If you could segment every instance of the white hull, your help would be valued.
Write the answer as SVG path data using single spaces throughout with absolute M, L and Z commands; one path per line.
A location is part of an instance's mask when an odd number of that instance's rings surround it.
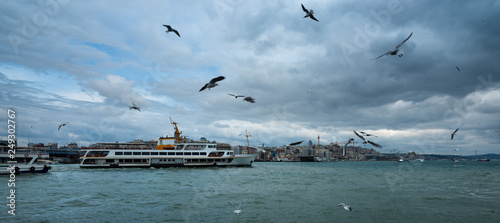
M 134 167 L 141 168 L 153 167 L 157 168 L 162 167 L 198 167 L 229 166 L 252 166 L 257 154 L 239 155 L 225 155 L 217 157 L 212 157 L 207 155 L 203 156 L 196 155 L 194 156 L 181 156 L 175 155 L 171 156 L 157 155 L 142 155 L 142 153 L 159 153 L 158 150 L 89 150 L 81 159 L 80 168 L 111 168 Z M 89 155 L 89 152 L 101 152 L 108 153 L 105 155 Z M 141 155 L 115 155 L 118 153 L 122 154 L 126 152 L 133 153 L 141 153 Z

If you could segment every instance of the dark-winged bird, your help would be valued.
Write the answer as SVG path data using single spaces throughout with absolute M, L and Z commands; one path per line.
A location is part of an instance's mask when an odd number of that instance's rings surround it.
M 405 40 L 398 44 L 394 50 L 390 51 L 387 52 L 381 55 L 376 58 L 374 58 L 374 60 L 379 58 L 383 56 L 390 55 L 399 55 L 397 56 L 401 57 L 404 55 L 400 52 L 399 48 L 412 36 L 412 32 Z
M 457 65 L 456 68 L 458 71 L 461 71 L 459 67 Z
M 378 148 L 382 148 L 382 146 L 369 140 L 366 140 L 363 136 L 359 134 L 355 131 L 353 130 L 354 133 L 360 138 L 364 141 L 363 144 L 369 143 Z
M 235 97 L 237 99 L 239 97 L 246 97 L 242 95 L 236 95 L 228 93 L 228 95 Z
M 58 132 L 61 128 L 62 127 L 64 126 L 68 123 L 70 122 L 64 122 L 66 123 L 61 123 L 58 128 Z
M 246 97 L 242 100 L 252 103 L 255 103 L 255 99 L 251 97 Z
M 451 135 L 451 140 L 453 140 L 454 136 L 459 129 L 458 127 Z
M 224 76 L 218 76 L 220 77 L 213 78 L 210 82 L 206 84 L 199 90 L 200 92 L 206 89 L 207 87 L 210 91 L 210 88 L 212 88 L 216 86 L 218 86 L 218 84 L 216 82 L 226 79 L 225 78 Z
M 179 36 L 180 38 L 180 35 L 178 31 L 174 29 L 169 25 L 162 25 L 164 26 L 169 30 L 164 31 L 168 33 L 169 32 L 173 32 Z
M 131 103 L 134 105 L 130 106 L 129 105 L 129 110 L 134 109 L 138 110 L 140 113 L 140 110 L 141 112 L 140 107 L 138 107 L 135 103 Z
M 305 18 L 309 17 L 314 20 L 320 22 L 313 16 L 314 12 L 311 8 L 311 10 L 306 9 L 303 5 L 304 4 L 301 4 L 302 6 L 303 11 L 307 14 L 303 17 Z

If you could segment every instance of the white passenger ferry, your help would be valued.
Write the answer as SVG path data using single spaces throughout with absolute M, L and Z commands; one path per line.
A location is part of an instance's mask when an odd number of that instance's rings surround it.
M 196 141 L 181 138 L 181 133 L 177 127 L 177 123 L 172 121 L 175 129 L 174 137 L 161 137 L 158 142 L 155 148 L 113 148 L 111 147 L 82 149 L 80 168 L 107 168 L 130 167 L 177 167 L 181 166 L 186 167 L 223 166 L 251 166 L 255 159 L 256 154 L 235 155 L 229 144 L 212 142 L 204 140 Z
M 13 160 L 8 152 L 10 148 L 7 146 L 0 146 L 0 174 L 9 174 L 13 173 L 17 174 L 22 173 L 46 173 L 52 168 L 45 160 L 49 159 L 49 154 L 43 151 L 33 148 L 16 148 Z

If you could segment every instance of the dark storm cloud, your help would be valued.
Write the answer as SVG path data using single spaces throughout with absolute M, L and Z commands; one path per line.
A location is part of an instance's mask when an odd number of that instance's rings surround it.
M 26 79 L 26 75 L 15 81 L 10 74 L 3 78 L 11 90 L 5 93 L 17 98 L 16 107 L 28 107 L 32 104 L 51 110 L 49 106 L 42 106 L 43 98 L 61 97 L 64 106 L 53 111 L 79 114 L 75 126 L 89 123 L 84 132 L 69 128 L 75 140 L 91 143 L 93 134 L 109 139 L 115 130 L 116 140 L 131 140 L 142 129 L 141 137 L 155 137 L 171 130 L 167 116 L 173 116 L 192 138 L 207 137 L 239 145 L 246 140 L 238 135 L 246 129 L 253 133 L 252 144 L 280 145 L 290 141 L 315 139 L 320 133 L 325 144 L 335 140 L 342 142 L 352 135 L 352 130 L 372 130 L 384 146 L 420 152 L 450 152 L 443 140 L 448 138 L 448 130 L 462 127 L 468 138 L 458 138 L 453 142 L 465 147 L 475 144 L 493 152 L 498 139 L 480 140 L 486 131 L 498 123 L 499 81 L 500 28 L 499 3 L 495 1 L 386 1 L 352 2 L 232 1 L 220 0 L 209 2 L 176 2 L 164 1 L 105 3 L 91 1 L 83 3 L 78 1 L 2 2 L 3 25 L 0 29 L 6 38 L 1 39 L 0 67 L 13 66 L 30 70 L 34 73 L 50 73 L 47 78 L 75 78 L 72 87 L 82 89 L 78 94 L 52 93 L 36 81 L 18 82 Z M 412 37 L 401 47 L 406 50 L 402 58 L 390 55 L 376 60 L 372 59 L 392 49 L 412 32 Z M 147 105 L 140 114 L 120 110 L 130 100 Z M 220 75 L 227 78 L 209 91 L 197 92 L 209 79 Z M 256 99 L 255 105 L 229 97 L 227 93 L 247 95 Z M 300 3 L 313 10 L 320 23 L 304 17 Z M 164 32 L 163 24 L 170 24 L 181 33 L 181 38 Z M 22 93 L 24 84 L 36 85 L 42 94 L 33 97 L 33 89 Z M 432 144 L 430 150 L 418 144 L 423 140 Z M 95 119 L 99 113 L 107 120 Z

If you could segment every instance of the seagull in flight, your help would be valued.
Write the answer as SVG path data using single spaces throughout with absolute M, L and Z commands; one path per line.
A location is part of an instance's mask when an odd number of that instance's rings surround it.
M 169 25 L 162 25 L 168 29 L 169 30 L 164 31 L 168 33 L 169 32 L 173 32 L 179 36 L 180 38 L 180 35 L 178 31 L 174 29 Z
M 454 136 L 459 129 L 458 127 L 451 135 L 451 140 L 453 140 Z
M 313 16 L 314 12 L 311 8 L 311 10 L 306 9 L 303 5 L 304 4 L 301 4 L 302 6 L 303 11 L 307 14 L 303 17 L 305 18 L 309 17 L 314 20 L 320 22 Z
M 224 76 L 220 76 L 215 78 L 214 78 L 208 83 L 203 86 L 199 91 L 200 92 L 206 89 L 207 87 L 210 91 L 210 88 L 212 88 L 216 86 L 218 86 L 218 84 L 216 82 L 226 79 L 225 78 Z
M 382 148 L 382 146 L 369 140 L 366 140 L 363 136 L 359 134 L 355 131 L 353 130 L 354 133 L 360 138 L 364 141 L 363 144 L 369 143 L 378 148 Z
M 403 55 L 403 51 L 399 49 L 412 35 L 412 32 L 407 38 L 396 46 L 394 50 L 390 51 L 387 52 L 381 55 L 376 58 L 372 59 L 374 60 L 378 59 L 383 56 L 390 55 L 399 55 L 397 56 L 402 57 Z
M 245 97 L 243 100 L 251 103 L 255 103 L 255 99 L 251 97 L 247 96 L 249 97 Z
M 458 163 L 459 158 L 458 160 L 458 158 L 456 159 L 452 157 L 450 157 L 451 160 L 455 162 L 453 163 Z
M 239 97 L 246 97 L 242 95 L 236 95 L 228 93 L 228 95 L 235 97 L 237 99 Z
M 345 203 L 342 203 L 338 204 L 338 206 L 342 206 L 345 210 L 352 211 L 352 210 L 351 206 L 345 204 Z
M 233 205 L 234 210 L 233 212 L 236 214 L 242 213 L 240 212 L 242 211 L 241 208 L 242 204 L 248 200 L 249 199 L 246 199 L 237 206 L 236 206 L 229 202 L 228 202 L 232 207 Z
M 461 71 L 459 67 L 457 65 L 456 68 L 458 71 Z
M 140 110 L 141 112 L 140 107 L 138 107 L 135 103 L 131 103 L 134 105 L 130 106 L 129 105 L 129 110 L 134 109 L 138 110 L 140 113 Z
M 61 128 L 62 127 L 64 126 L 68 123 L 70 122 L 64 122 L 66 123 L 61 123 L 58 128 L 58 132 Z

